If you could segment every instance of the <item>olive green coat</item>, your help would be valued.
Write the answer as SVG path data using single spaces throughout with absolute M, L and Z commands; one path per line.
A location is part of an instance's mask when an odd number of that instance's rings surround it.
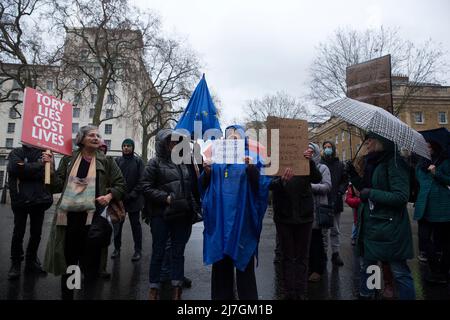
M 115 161 L 110 157 L 105 156 L 102 152 L 96 152 L 96 174 L 99 185 L 98 188 L 99 195 L 105 195 L 111 192 L 113 198 L 119 200 L 123 198 L 125 191 L 125 183 L 121 172 Z M 60 275 L 66 272 L 66 266 L 64 250 L 65 244 L 65 226 L 56 226 L 56 210 L 53 220 L 45 254 L 44 264 L 43 265 L 45 270 L 56 275 Z M 72 169 L 74 162 L 72 159 L 76 159 L 80 151 L 75 151 L 71 156 L 67 156 L 62 159 L 56 172 L 51 177 L 51 189 L 52 193 L 64 193 L 67 183 L 68 177 Z M 62 198 L 61 196 L 55 208 L 58 208 Z

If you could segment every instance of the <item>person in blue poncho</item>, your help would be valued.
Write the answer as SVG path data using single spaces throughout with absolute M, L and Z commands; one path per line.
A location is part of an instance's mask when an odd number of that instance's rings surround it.
M 248 152 L 248 140 L 241 126 L 233 125 L 226 129 L 226 139 L 245 139 L 246 164 L 219 164 L 205 165 L 203 173 L 200 178 L 203 194 L 202 203 L 204 219 L 204 264 L 212 264 L 211 295 L 212 300 L 234 300 L 234 271 L 236 267 L 236 283 L 238 298 L 242 300 L 258 300 L 254 264 L 257 257 L 258 244 L 262 226 L 262 221 L 267 207 L 268 189 L 270 182 L 270 178 L 260 174 L 262 163 L 251 164 L 251 159 L 256 159 L 255 155 Z

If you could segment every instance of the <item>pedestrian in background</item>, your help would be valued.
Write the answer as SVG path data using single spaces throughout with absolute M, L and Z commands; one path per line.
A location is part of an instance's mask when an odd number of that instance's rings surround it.
M 429 282 L 439 284 L 448 284 L 448 274 L 450 267 L 450 161 L 447 155 L 447 150 L 443 149 L 438 142 L 428 139 L 428 146 L 431 156 L 431 160 L 423 159 L 418 165 L 416 171 L 416 176 L 420 186 L 419 192 L 415 206 L 414 219 L 431 226 L 432 240 L 428 242 L 425 249 L 430 269 L 430 274 L 425 278 Z M 441 257 L 438 253 L 442 251 Z
M 140 213 L 144 204 L 141 181 L 144 171 L 145 166 L 141 158 L 134 154 L 135 144 L 133 140 L 127 137 L 122 143 L 122 156 L 115 159 L 115 160 L 121 171 L 126 183 L 126 190 L 123 202 L 126 211 L 128 215 L 131 227 L 134 244 L 134 253 L 131 260 L 133 261 L 137 261 L 141 259 L 142 251 L 142 230 L 140 222 Z M 115 249 L 111 257 L 112 259 L 119 257 L 120 253 L 122 230 L 124 221 L 114 224 L 114 245 Z
M 343 196 L 346 192 L 348 181 L 347 176 L 345 173 L 343 164 L 336 155 L 336 146 L 330 141 L 325 141 L 322 146 L 323 150 L 322 163 L 328 166 L 331 174 L 332 188 L 329 195 L 331 203 L 334 205 L 334 221 L 333 226 L 329 229 L 323 229 L 325 252 L 327 256 L 329 243 L 331 245 L 332 253 L 331 261 L 334 266 L 343 266 L 344 264 L 339 254 L 340 246 L 340 218 L 343 211 Z
M 21 272 L 21 263 L 24 259 L 23 240 L 25 234 L 28 216 L 30 216 L 30 236 L 25 257 L 25 273 L 47 274 L 42 268 L 39 260 L 37 254 L 40 242 L 45 211 L 50 208 L 53 202 L 53 196 L 44 184 L 44 164 L 42 160 L 42 150 L 25 145 L 14 149 L 10 152 L 7 170 L 9 179 L 8 183 L 10 191 L 11 203 L 12 210 L 14 214 L 14 227 L 11 245 L 11 267 L 8 274 L 8 280 L 19 279 Z
M 322 228 L 318 225 L 317 216 L 320 205 L 329 205 L 329 193 L 331 190 L 331 177 L 330 172 L 327 166 L 320 163 L 321 158 L 320 153 L 320 149 L 318 145 L 310 142 L 308 148 L 312 153 L 312 159 L 322 176 L 320 183 L 312 183 L 311 187 L 313 195 L 314 205 L 314 218 L 309 255 L 309 276 L 308 281 L 313 282 L 317 282 L 321 280 L 323 274 L 326 269 L 326 265 L 327 259 L 324 248 Z

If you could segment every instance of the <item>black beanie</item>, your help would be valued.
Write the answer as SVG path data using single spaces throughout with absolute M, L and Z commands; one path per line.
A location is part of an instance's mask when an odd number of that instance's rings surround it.
M 122 145 L 122 149 L 125 144 L 133 146 L 132 147 L 134 152 L 135 147 L 135 143 L 134 142 L 131 138 L 126 138 L 128 139 L 123 140 Z

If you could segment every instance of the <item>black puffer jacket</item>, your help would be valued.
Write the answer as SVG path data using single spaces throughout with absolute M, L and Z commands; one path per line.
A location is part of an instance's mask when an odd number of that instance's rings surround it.
M 123 203 L 127 212 L 136 212 L 141 210 L 143 206 L 143 201 L 141 180 L 143 175 L 144 169 L 144 164 L 141 158 L 138 157 L 133 154 L 129 155 L 124 155 L 121 157 L 115 159 L 115 160 L 121 171 L 126 183 L 126 189 L 125 196 L 123 200 Z
M 147 210 L 150 210 L 150 215 L 162 215 L 167 206 L 167 197 L 170 195 L 172 199 L 178 199 L 185 198 L 189 204 L 189 209 L 186 213 L 186 219 L 194 219 L 194 213 L 199 209 L 193 197 L 191 189 L 191 180 L 189 170 L 185 164 L 178 165 L 174 164 L 171 160 L 169 148 L 170 137 L 173 131 L 170 129 L 163 129 L 157 134 L 155 146 L 156 148 L 156 157 L 150 159 L 145 169 L 142 184 Z
M 331 143 L 333 152 L 330 157 L 322 157 L 321 163 L 327 165 L 330 171 L 331 176 L 332 188 L 329 194 L 330 200 L 333 204 L 335 209 L 335 213 L 339 213 L 343 211 L 343 196 L 347 190 L 348 182 L 348 178 L 345 172 L 343 163 L 339 159 L 336 155 L 336 149 L 334 144 L 328 140 L 323 143 Z
M 283 182 L 280 177 L 275 178 L 271 183 L 270 187 L 273 192 L 274 221 L 278 223 L 291 224 L 297 224 L 313 222 L 313 210 L 314 212 L 313 196 L 311 188 L 311 183 L 319 183 L 323 177 L 312 160 L 310 160 L 310 176 L 295 176 L 287 183 Z
M 41 160 L 42 150 L 26 146 L 23 146 L 12 150 L 9 155 L 8 170 L 9 177 L 8 182 L 10 190 L 11 202 L 12 208 L 21 208 L 36 205 L 42 205 L 47 209 L 53 204 L 53 196 L 44 184 L 44 166 Z M 23 165 L 19 165 L 19 163 L 23 163 Z

